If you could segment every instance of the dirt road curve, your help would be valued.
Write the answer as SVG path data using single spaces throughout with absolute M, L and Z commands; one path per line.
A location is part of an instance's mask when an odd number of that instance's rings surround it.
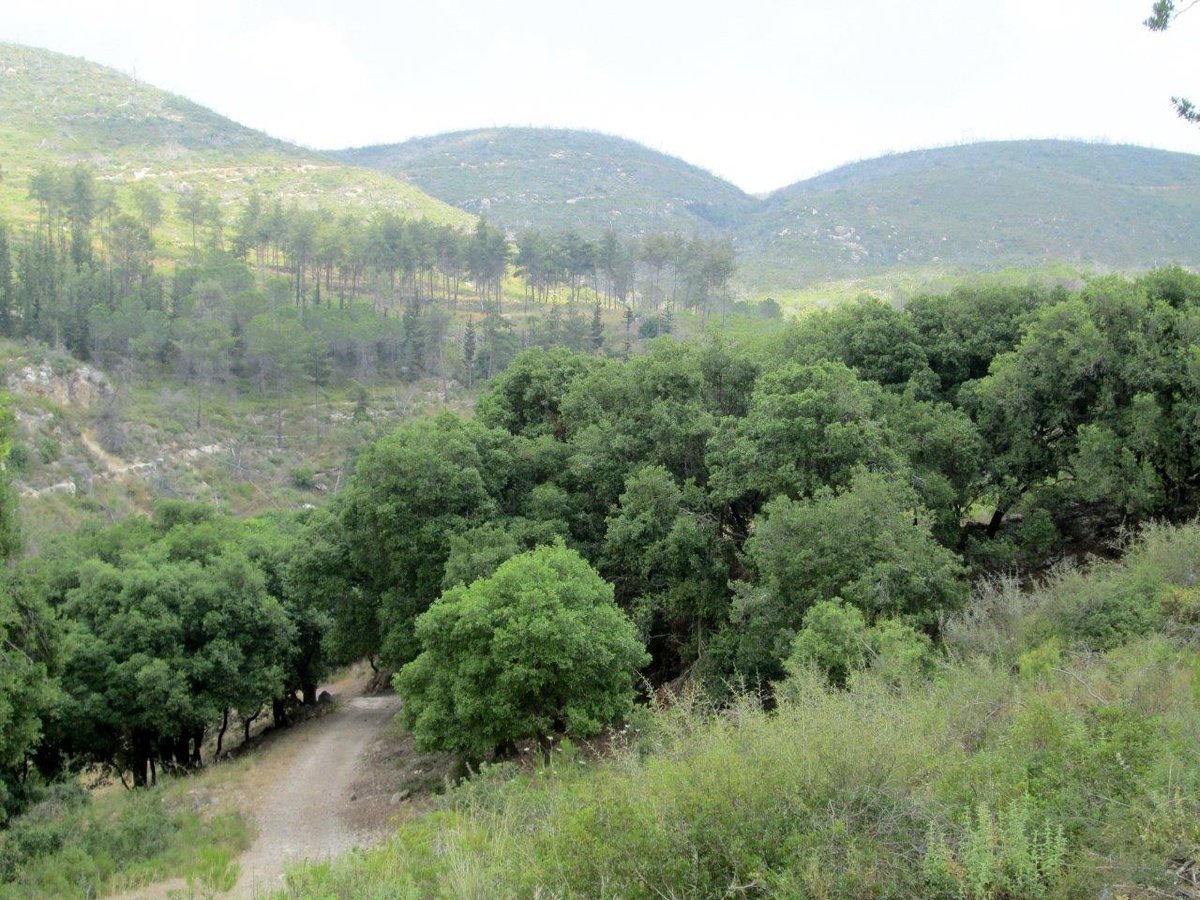
M 361 844 L 371 843 L 374 835 L 361 833 L 353 825 L 356 800 L 350 799 L 362 757 L 399 709 L 399 699 L 393 695 L 379 696 L 354 696 L 341 700 L 336 712 L 298 728 L 286 747 L 277 748 L 278 757 L 260 779 L 255 777 L 250 800 L 257 822 L 258 833 L 255 842 L 241 859 L 241 875 L 232 896 L 253 897 L 281 887 L 284 867 L 301 859 L 324 859 Z

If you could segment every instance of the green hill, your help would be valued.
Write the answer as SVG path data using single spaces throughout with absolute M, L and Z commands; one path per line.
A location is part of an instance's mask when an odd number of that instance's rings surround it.
M 41 165 L 85 163 L 95 167 L 98 177 L 122 189 L 133 182 L 148 180 L 170 193 L 202 188 L 227 205 L 257 190 L 266 196 L 306 206 L 326 206 L 337 210 L 379 208 L 450 223 L 469 222 L 469 217 L 412 186 L 368 170 L 354 168 L 245 127 L 181 97 L 156 89 L 114 70 L 79 59 L 44 50 L 0 42 L 0 215 L 12 220 L 32 218 L 37 209 L 28 196 L 28 179 Z M 182 231 L 173 238 L 182 243 Z
M 467 223 L 474 212 L 515 230 L 528 226 L 594 233 L 610 226 L 627 235 L 666 231 L 733 236 L 740 251 L 740 279 L 748 288 L 783 291 L 837 280 L 986 271 L 1009 267 L 1038 268 L 1139 269 L 1176 262 L 1200 266 L 1200 156 L 1134 147 L 1059 141 L 994 142 L 906 153 L 851 164 L 758 198 L 690 164 L 620 138 L 582 131 L 524 128 L 480 129 L 325 155 L 280 141 L 110 69 L 53 52 L 0 43 L 0 219 L 29 221 L 37 214 L 28 189 L 30 176 L 44 164 L 87 163 L 121 195 L 136 181 L 157 184 L 168 198 L 200 188 L 231 207 L 256 189 L 270 199 L 340 211 L 386 209 L 448 223 Z M 191 245 L 180 216 L 169 216 L 159 237 L 166 253 Z
M 460 208 L 515 229 L 531 226 L 552 229 L 575 228 L 589 233 L 612 227 L 625 234 L 665 231 L 697 232 L 708 235 L 730 230 L 754 204 L 753 199 L 729 183 L 701 169 L 628 140 L 592 132 L 533 128 L 497 128 L 452 133 L 389 145 L 346 150 L 337 154 L 340 159 L 395 175 Z
M 1018 141 L 985 143 L 900 154 L 849 165 L 780 190 L 763 199 L 737 230 L 748 279 L 765 286 L 795 286 L 823 279 L 917 268 L 972 270 L 1065 263 L 1091 268 L 1137 269 L 1176 262 L 1200 266 L 1200 156 L 1144 148 L 1063 141 Z

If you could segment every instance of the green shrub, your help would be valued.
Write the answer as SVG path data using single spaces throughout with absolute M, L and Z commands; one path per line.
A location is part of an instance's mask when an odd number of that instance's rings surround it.
M 1002 897 L 1034 899 L 1047 896 L 1061 877 L 1066 854 L 1066 839 L 1060 826 L 1035 825 L 1031 801 L 1025 795 L 995 813 L 987 803 L 981 802 L 961 827 L 957 851 L 952 849 L 941 832 L 933 830 L 927 839 L 922 868 L 931 895 L 979 900 Z
M 833 684 L 842 686 L 851 672 L 865 667 L 872 654 L 872 636 L 862 612 L 858 608 L 847 605 L 839 598 L 814 604 L 805 614 L 802 629 L 792 643 L 792 653 L 785 666 L 789 672 L 797 672 L 808 666 L 814 666 L 824 672 Z
M 834 685 L 844 686 L 852 673 L 870 666 L 887 681 L 898 684 L 911 682 L 924 672 L 931 654 L 931 644 L 928 637 L 895 619 L 887 619 L 869 628 L 861 611 L 838 598 L 816 604 L 805 613 L 802 629 L 793 641 L 791 655 L 784 666 L 793 675 L 811 666 L 822 671 Z
M 217 812 L 204 819 L 186 808 L 175 806 L 166 787 L 112 795 L 94 802 L 75 783 L 52 786 L 46 797 L 0 833 L 0 898 L 91 897 L 135 887 L 178 874 L 213 890 L 229 890 L 236 879 L 236 865 L 232 861 L 248 843 L 247 827 L 238 815 Z
M 40 460 L 43 464 L 49 464 L 58 460 L 61 453 L 61 447 L 59 442 L 48 436 L 42 436 L 38 438 L 36 447 L 38 456 Z
M 315 472 L 312 467 L 307 465 L 294 468 L 291 473 L 291 482 L 294 487 L 300 490 L 312 490 L 315 485 Z
M 7 467 L 16 475 L 23 475 L 28 473 L 31 463 L 31 458 L 28 449 L 22 444 L 16 443 L 11 446 L 9 450 L 6 462 Z

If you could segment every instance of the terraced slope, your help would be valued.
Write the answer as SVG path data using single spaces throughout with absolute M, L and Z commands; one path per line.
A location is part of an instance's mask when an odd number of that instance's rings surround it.
M 37 211 L 28 194 L 28 179 L 41 165 L 87 163 L 121 191 L 136 181 L 149 180 L 170 193 L 202 188 L 229 205 L 256 190 L 270 197 L 307 206 L 326 206 L 336 210 L 379 208 L 450 223 L 469 223 L 470 217 L 408 184 L 370 170 L 359 169 L 244 127 L 184 98 L 156 89 L 112 69 L 53 52 L 0 42 L 0 215 L 12 220 L 30 219 Z

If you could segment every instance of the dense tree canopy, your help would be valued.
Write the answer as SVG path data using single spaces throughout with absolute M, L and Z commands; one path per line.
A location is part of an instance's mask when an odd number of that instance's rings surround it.
M 21 793 L 19 781 L 25 774 L 27 758 L 37 747 L 43 733 L 43 718 L 51 713 L 58 701 L 57 683 L 52 679 L 58 656 L 58 632 L 52 614 L 39 593 L 15 581 L 7 571 L 0 571 L 0 825 L 7 819 L 10 808 L 19 806 Z M 15 493 L 10 483 L 7 470 L 12 420 L 6 395 L 0 393 L 0 568 L 20 549 L 20 535 Z
M 283 566 L 294 546 L 279 524 L 269 519 L 237 521 L 202 505 L 174 501 L 158 505 L 153 519 L 135 518 L 108 529 L 88 529 L 62 542 L 53 555 L 24 563 L 11 576 L 19 591 L 53 605 L 62 624 L 61 700 L 45 725 L 47 734 L 38 759 L 50 772 L 66 764 L 96 763 L 131 772 L 137 784 L 152 781 L 157 767 L 188 767 L 201 763 L 201 748 L 211 730 L 227 725 L 232 710 L 246 718 L 300 690 L 315 700 L 315 685 L 325 672 L 321 640 L 329 615 L 297 601 L 284 583 Z
M 791 668 L 815 666 L 839 684 L 867 665 L 897 682 L 925 663 L 943 620 L 965 600 L 971 575 L 1021 566 L 1030 572 L 1077 548 L 1093 549 L 1151 517 L 1184 521 L 1198 512 L 1200 276 L 1169 268 L 1134 279 L 1098 278 L 1077 291 L 987 287 L 913 299 L 900 311 L 870 300 L 811 315 L 754 344 L 658 337 L 627 359 L 540 345 L 513 354 L 482 388 L 473 419 L 444 414 L 410 420 L 358 453 L 341 490 L 321 509 L 240 521 L 190 504 L 164 504 L 154 517 L 83 529 L 41 559 L 18 564 L 3 583 L 1 625 L 12 661 L 0 683 L 7 777 L 31 759 L 51 773 L 72 760 L 101 762 L 146 781 L 158 766 L 194 765 L 205 734 L 269 705 L 281 720 L 297 692 L 311 702 L 327 665 L 363 659 L 403 674 L 411 721 L 424 744 L 481 756 L 566 729 L 583 735 L 627 712 L 634 668 L 656 686 L 692 677 L 713 688 L 743 680 L 767 690 Z M 273 328 L 281 349 L 304 338 L 307 312 L 263 319 L 243 267 L 186 269 L 173 283 L 190 322 L 229 313 L 246 339 L 245 365 L 268 385 L 275 363 L 255 360 Z M 602 695 L 571 702 L 583 684 L 566 665 L 588 645 L 605 651 L 587 676 Z M 172 350 L 195 378 L 218 377 L 199 337 Z M 10 527 L 1 534 L 6 549 L 17 546 Z M 497 645 L 506 628 L 523 638 Z M 307 357 L 298 370 L 320 374 Z

